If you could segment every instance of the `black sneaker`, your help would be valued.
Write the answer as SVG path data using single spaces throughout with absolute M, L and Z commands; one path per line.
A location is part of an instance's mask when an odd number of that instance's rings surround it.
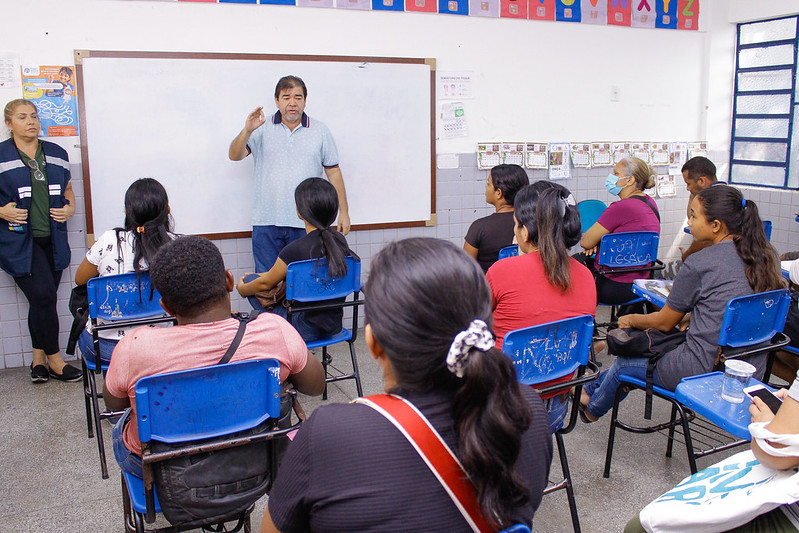
M 48 368 L 44 365 L 38 365 L 34 366 L 31 362 L 30 370 L 31 368 L 31 381 L 34 383 L 43 383 L 48 381 L 49 377 Z
M 67 364 L 63 369 L 61 374 L 57 374 L 51 368 L 49 371 L 49 376 L 57 380 L 67 382 L 74 382 L 79 381 L 82 377 L 82 372 L 81 370 Z

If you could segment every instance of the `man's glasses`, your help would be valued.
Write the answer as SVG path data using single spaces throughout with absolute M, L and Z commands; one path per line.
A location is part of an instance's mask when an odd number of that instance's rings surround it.
M 45 181 L 45 177 L 43 172 L 39 168 L 38 162 L 34 159 L 29 159 L 27 163 L 30 168 L 34 171 L 33 174 L 34 178 L 38 181 Z

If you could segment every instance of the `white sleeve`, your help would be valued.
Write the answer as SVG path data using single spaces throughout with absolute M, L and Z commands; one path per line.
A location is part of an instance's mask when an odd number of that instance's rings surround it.
M 799 259 L 796 259 L 791 263 L 789 273 L 791 281 L 796 284 L 799 284 Z

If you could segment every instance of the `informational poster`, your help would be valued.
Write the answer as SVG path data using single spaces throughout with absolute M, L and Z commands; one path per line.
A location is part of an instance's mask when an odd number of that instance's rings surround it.
M 502 159 L 502 163 L 507 164 L 513 164 L 523 166 L 525 161 L 525 142 L 503 142 L 501 146 Z
M 500 143 L 485 142 L 487 143 L 478 143 L 477 148 L 477 165 L 479 169 L 488 169 L 488 170 L 501 163 Z
M 593 142 L 591 147 L 592 157 L 592 167 L 606 167 L 613 166 L 612 159 L 611 143 L 605 142 Z
M 581 2 L 578 0 L 556 0 L 556 20 L 563 22 L 581 22 Z
M 450 139 L 468 136 L 468 132 L 464 106 L 462 102 L 442 103 L 442 117 L 443 135 L 445 139 Z
M 678 4 L 677 0 L 655 0 L 656 21 L 655 27 L 660 28 L 673 29 L 677 29 L 678 25 Z
M 608 4 L 607 0 L 581 0 L 582 23 L 595 24 L 607 24 L 608 10 Z
M 656 0 L 637 0 L 633 2 L 632 17 L 632 27 L 654 28 L 656 23 L 656 17 L 655 4 Z
M 650 143 L 639 142 L 631 144 L 631 155 L 640 159 L 648 164 L 652 163 L 651 162 L 651 147 Z
M 528 4 L 527 0 L 500 0 L 500 16 L 504 18 L 509 18 L 528 19 Z
M 570 147 L 569 143 L 549 143 L 549 180 L 560 179 L 567 179 L 571 177 L 570 154 Z
M 572 165 L 576 168 L 591 168 L 591 143 L 585 142 L 571 142 L 571 151 Z
M 669 146 L 669 165 L 670 169 L 676 169 L 679 171 L 687 160 L 687 142 L 672 142 Z
M 619 162 L 623 159 L 631 155 L 631 143 L 627 142 L 619 142 L 615 143 L 612 143 L 612 152 L 613 154 L 612 158 L 613 166 Z
M 701 0 L 678 0 L 678 23 L 677 28 L 683 30 L 698 30 L 699 4 Z
M 530 169 L 545 169 L 549 167 L 548 150 L 549 145 L 546 143 L 526 143 L 525 160 L 525 166 Z
M 528 16 L 530 20 L 544 20 L 555 21 L 555 0 L 530 0 Z
M 655 166 L 669 165 L 670 150 L 669 143 L 659 142 L 659 143 L 650 143 L 650 149 L 651 156 L 650 161 L 650 165 Z
M 0 88 L 7 89 L 13 89 L 21 86 L 19 74 L 20 70 L 20 57 L 18 53 L 12 52 L 0 52 Z
M 477 16 L 497 18 L 500 16 L 500 0 L 469 0 L 469 16 Z
M 676 196 L 676 179 L 674 175 L 670 174 L 657 176 L 657 183 L 656 187 L 658 196 L 662 198 Z
M 707 157 L 708 153 L 707 142 L 705 141 L 698 141 L 696 142 L 689 142 L 687 148 L 688 154 L 688 158 L 699 157 L 697 156 Z
M 607 22 L 612 25 L 627 26 L 631 26 L 631 16 L 633 0 L 608 0 L 608 15 Z
M 468 99 L 473 98 L 473 81 L 474 73 L 471 71 L 440 71 L 438 74 L 438 85 L 436 95 L 439 99 Z
M 23 98 L 33 102 L 37 108 L 42 130 L 41 135 L 46 137 L 67 136 L 75 136 L 79 135 L 78 126 L 77 91 L 75 83 L 74 66 L 49 66 L 21 66 Z

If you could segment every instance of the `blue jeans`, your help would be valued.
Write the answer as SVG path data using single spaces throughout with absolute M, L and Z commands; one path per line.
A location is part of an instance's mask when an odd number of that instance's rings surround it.
M 132 412 L 129 407 L 114 426 L 112 432 L 113 449 L 115 457 L 122 471 L 143 478 L 141 458 L 135 454 L 125 446 L 123 438 L 124 427 L 127 423 Z
M 584 389 L 591 399 L 587 407 L 588 413 L 596 417 L 601 417 L 612 409 L 616 391 L 620 384 L 619 375 L 623 373 L 646 381 L 646 370 L 649 358 L 629 358 L 617 357 L 609 369 L 600 373 L 597 379 L 585 385 Z M 653 384 L 662 386 L 657 376 L 657 371 L 655 368 Z M 625 392 L 623 398 L 627 396 Z
M 269 225 L 264 226 L 253 226 L 252 231 L 252 247 L 255 264 L 255 271 L 260 273 L 269 271 L 275 263 L 281 250 L 288 244 L 306 235 L 305 228 L 299 228 Z
M 554 433 L 562 428 L 565 420 L 569 412 L 570 401 L 569 396 L 564 397 L 560 395 L 544 400 L 550 424 L 550 429 L 551 433 Z
M 313 325 L 307 321 L 303 312 L 293 312 L 291 325 L 295 328 L 306 343 L 327 336 Z M 263 307 L 255 296 L 249 296 L 247 298 L 254 310 L 273 313 L 287 319 L 287 309 L 280 303 L 273 308 L 268 310 Z M 248 283 L 258 277 L 256 273 L 244 277 L 244 282 Z
M 77 344 L 80 350 L 82 357 L 88 361 L 95 361 L 93 340 L 92 336 L 88 331 L 84 329 L 79 337 Z M 99 338 L 100 358 L 101 364 L 107 366 L 110 362 L 112 353 L 119 340 Z

